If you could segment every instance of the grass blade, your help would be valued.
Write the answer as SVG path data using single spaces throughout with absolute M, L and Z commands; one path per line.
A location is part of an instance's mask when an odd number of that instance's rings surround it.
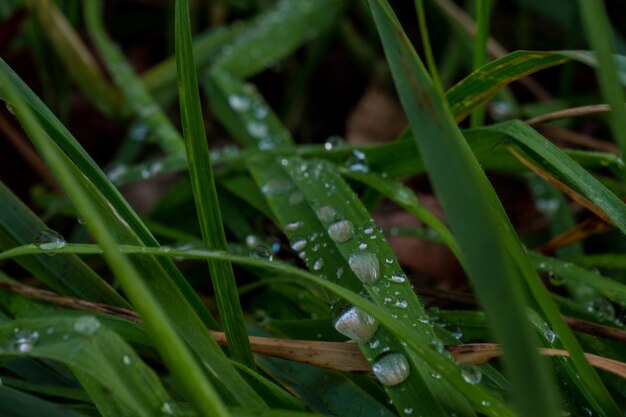
M 538 341 L 526 318 L 523 279 L 515 263 L 526 261 L 516 259 L 505 249 L 509 240 L 519 245 L 508 222 L 503 218 L 500 203 L 448 111 L 437 95 L 423 66 L 387 2 L 383 0 L 370 0 L 369 4 L 377 26 L 401 101 L 413 130 L 420 133 L 416 139 L 421 151 L 435 191 L 441 202 L 459 246 L 466 259 L 466 269 L 483 304 L 495 334 L 509 358 L 508 369 L 522 414 L 529 416 L 558 414 L 558 399 L 552 376 L 536 352 Z M 495 282 L 493 276 L 500 277 Z
M 216 191 L 203 121 L 192 49 L 191 32 L 188 5 L 187 0 L 176 0 L 176 51 L 178 82 L 182 123 L 189 164 L 189 170 L 202 236 L 207 247 L 222 250 L 228 250 Z M 254 359 L 250 348 L 232 266 L 228 261 L 209 261 L 209 267 L 220 314 L 229 343 L 229 350 L 235 360 L 254 368 Z

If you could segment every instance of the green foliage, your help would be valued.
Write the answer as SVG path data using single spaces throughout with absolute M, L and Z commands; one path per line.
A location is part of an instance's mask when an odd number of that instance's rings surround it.
M 585 358 L 585 352 L 610 358 L 617 375 L 626 353 L 622 310 L 626 306 L 624 164 L 619 154 L 601 151 L 593 132 L 611 138 L 624 151 L 623 86 L 626 85 L 626 57 L 617 20 L 609 20 L 601 2 L 548 0 L 541 10 L 525 0 L 511 6 L 520 8 L 506 44 L 521 47 L 510 53 L 496 53 L 490 36 L 503 36 L 503 6 L 489 0 L 472 1 L 477 36 L 472 40 L 450 2 L 368 0 L 364 3 L 339 0 L 176 1 L 172 6 L 110 5 L 102 0 L 72 4 L 50 0 L 7 2 L 1 6 L 7 53 L 0 59 L 0 96 L 11 114 L 0 116 L 0 130 L 14 142 L 28 138 L 43 164 L 31 155 L 28 162 L 41 172 L 44 164 L 55 179 L 54 189 L 9 175 L 0 183 L 0 416 L 617 416 L 625 413 L 626 383 L 620 376 L 596 371 Z M 356 140 L 353 130 L 346 144 L 335 121 L 348 115 L 336 115 L 351 89 L 337 88 L 335 76 L 347 85 L 369 79 L 368 90 L 395 91 L 409 126 L 395 139 L 381 144 Z M 455 259 L 464 275 L 429 289 L 430 279 L 417 266 L 427 252 L 406 253 L 407 241 L 419 248 L 447 249 L 446 263 Z M 69 130 L 99 139 L 98 125 L 75 117 L 77 107 L 110 126 L 117 152 L 112 158 L 89 154 Z M 527 43 L 533 18 L 551 20 L 569 37 L 555 44 Z M 606 100 L 613 109 L 582 107 L 565 111 L 566 118 L 538 128 L 525 118 Z M 155 203 L 147 210 L 126 201 L 158 183 Z M 399 210 L 411 226 L 381 228 L 390 209 Z M 499 343 L 504 360 L 481 361 L 484 343 Z M 18 52 L 32 50 L 39 68 L 26 74 Z M 385 107 L 360 115 L 374 131 Z M 156 52 L 161 62 L 134 56 L 131 39 L 148 55 Z M 534 220 L 532 227 L 521 227 L 512 212 L 521 211 Z M 598 74 L 598 83 L 579 84 L 578 74 Z M 30 11 L 27 30 L 19 25 L 21 7 Z M 418 52 L 406 33 L 421 33 Z M 550 360 L 539 354 L 540 348 L 561 352 Z M 363 375 L 345 371 L 349 358 Z M 460 79 L 445 91 L 441 80 Z M 217 343 L 222 325 L 227 348 Z M 56 87 L 44 64 L 60 78 Z M 580 16 L 585 35 L 573 22 Z M 506 180 L 513 192 L 496 185 Z M 567 142 L 552 141 L 551 131 Z

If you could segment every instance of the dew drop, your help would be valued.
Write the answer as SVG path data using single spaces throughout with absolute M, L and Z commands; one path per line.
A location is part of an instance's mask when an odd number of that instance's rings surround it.
M 375 362 L 372 368 L 373 373 L 382 384 L 386 386 L 395 386 L 405 381 L 410 374 L 410 369 L 408 361 L 404 354 L 398 353 L 390 353 L 382 357 Z
M 324 206 L 319 208 L 316 212 L 317 216 L 321 221 L 325 223 L 329 223 L 335 220 L 336 214 L 335 210 L 328 206 Z
M 301 221 L 295 221 L 297 222 L 292 222 L 287 224 L 285 227 L 286 230 L 289 231 L 293 232 L 298 230 L 301 226 L 302 228 L 303 222 Z
M 403 412 L 408 415 L 412 414 L 413 413 L 413 409 L 409 407 L 405 408 L 404 408 Z
M 290 194 L 289 198 L 288 199 L 288 203 L 293 206 L 299 204 L 303 201 L 304 201 L 304 195 L 301 191 L 297 190 Z
M 243 112 L 248 110 L 250 106 L 250 104 L 248 100 L 240 96 L 236 95 L 231 95 L 228 99 L 229 104 L 232 109 L 239 112 Z
M 16 351 L 20 353 L 27 353 L 31 351 L 36 343 L 39 337 L 39 333 L 36 331 L 28 331 L 30 330 L 16 328 L 14 331 L 14 339 L 10 345 L 10 349 Z
M 124 365 L 128 365 L 127 366 L 132 364 L 132 360 L 130 356 L 128 355 L 124 355 L 122 359 Z
M 402 276 L 394 275 L 391 277 L 391 281 L 395 283 L 404 283 L 406 280 L 406 278 Z
M 454 326 L 448 329 L 448 330 L 453 337 L 458 340 L 462 339 L 463 333 L 462 329 L 458 326 Z
M 403 300 L 397 300 L 395 304 L 396 307 L 404 309 L 408 307 L 408 305 L 407 301 Z
M 257 122 L 249 122 L 246 127 L 249 134 L 253 137 L 258 139 L 266 137 L 268 133 L 268 128 L 266 124 Z
M 393 259 L 388 257 L 388 258 L 385 259 L 385 263 L 388 264 L 393 264 Z
M 560 286 L 564 285 L 566 280 L 564 276 L 549 272 L 548 276 L 550 283 L 554 286 Z
M 441 379 L 441 374 L 437 372 L 432 371 L 431 376 L 435 379 Z
M 379 323 L 371 316 L 354 306 L 343 310 L 333 321 L 333 325 L 338 332 L 351 339 L 359 343 L 367 343 L 372 337 L 378 328 Z
M 34 243 L 39 249 L 46 250 L 57 250 L 63 248 L 66 244 L 65 239 L 57 232 L 50 229 L 44 229 L 35 237 Z
M 324 265 L 324 262 L 322 258 L 318 258 L 320 259 L 315 260 L 312 267 L 314 271 L 318 271 L 322 269 Z
M 303 250 L 307 245 L 307 240 L 301 237 L 294 237 L 294 239 L 291 245 L 291 247 L 294 251 L 299 252 Z
M 354 149 L 349 155 L 346 159 L 344 163 L 345 167 L 349 170 L 354 172 L 367 173 L 369 169 L 367 162 L 365 153 L 359 150 Z
M 339 243 L 345 242 L 349 240 L 353 237 L 355 230 L 353 223 L 348 220 L 341 220 L 337 222 L 330 225 L 328 229 L 328 233 L 332 240 Z
M 363 250 L 367 249 L 368 245 L 365 243 L 360 243 L 359 245 L 359 249 L 362 250 Z
M 255 247 L 250 251 L 250 256 L 256 258 L 271 260 L 273 260 L 273 253 L 271 249 L 265 245 L 259 245 Z
M 547 322 L 546 324 L 544 321 L 543 330 L 543 335 L 546 340 L 551 344 L 555 342 L 557 335 L 556 331 L 550 327 Z
M 352 270 L 360 281 L 366 284 L 374 284 L 379 278 L 379 273 L 380 269 L 378 260 L 375 255 L 369 252 L 358 252 L 353 254 L 349 258 L 349 265 Z
M 482 400 L 481 403 L 481 405 L 485 407 L 489 407 L 490 406 L 490 402 L 486 400 Z
M 74 330 L 78 333 L 85 335 L 90 336 L 96 333 L 100 327 L 100 323 L 99 320 L 92 316 L 80 316 L 74 323 Z
M 268 181 L 262 188 L 262 193 L 273 196 L 282 194 L 287 192 L 291 190 L 294 186 L 292 182 L 286 179 L 282 178 L 280 179 L 276 179 Z
M 470 366 L 462 366 L 462 376 L 465 382 L 474 385 L 480 383 L 482 377 L 482 373 L 478 368 Z
M 342 137 L 335 135 L 334 135 L 327 138 L 324 144 L 324 149 L 328 151 L 334 150 L 339 148 L 345 146 L 345 141 Z

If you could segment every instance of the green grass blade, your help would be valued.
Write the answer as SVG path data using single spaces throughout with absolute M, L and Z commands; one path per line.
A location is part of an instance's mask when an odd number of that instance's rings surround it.
M 129 229 L 133 232 L 127 234 L 125 238 L 132 236 L 131 242 L 136 242 L 137 239 L 144 244 L 151 246 L 157 246 L 158 242 L 136 213 L 94 161 L 72 135 L 44 104 L 0 57 L 0 70 L 4 72 L 8 78 L 8 84 L 16 88 L 22 98 L 36 114 L 39 121 L 44 127 L 47 134 L 71 160 L 82 174 L 79 178 L 92 184 L 92 188 L 97 191 L 103 201 L 103 206 L 117 220 L 116 228 L 123 230 Z M 191 307 L 206 325 L 216 329 L 217 325 L 185 278 L 170 260 L 159 260 L 156 269 L 160 270 L 159 275 L 167 274 L 186 299 Z M 0 83 L 0 90 L 5 93 L 7 85 Z
M 222 53 L 214 64 L 213 68 L 227 73 L 236 78 L 245 79 L 259 72 L 290 53 L 306 41 L 313 39 L 331 28 L 343 10 L 345 4 L 345 0 L 278 0 L 275 5 L 266 12 L 258 16 L 248 28 L 235 38 L 230 48 Z
M 612 107 L 609 116 L 610 124 L 614 139 L 621 151 L 622 155 L 626 154 L 626 111 L 624 107 L 625 97 L 623 89 L 621 88 L 614 56 L 610 29 L 611 25 L 605 10 L 604 1 L 578 0 L 579 8 L 584 27 L 590 42 L 596 52 L 598 64 L 596 70 L 604 101 Z
M 490 185 L 446 107 L 435 91 L 423 66 L 387 2 L 383 0 L 370 0 L 369 4 L 377 26 L 400 98 L 412 129 L 420 134 L 416 139 L 422 153 L 431 181 L 466 261 L 466 269 L 490 320 L 495 336 L 501 343 L 508 358 L 507 367 L 522 414 L 529 416 L 558 414 L 558 397 L 551 374 L 535 351 L 539 341 L 526 319 L 523 279 L 516 264 L 525 260 L 516 259 L 506 250 L 508 243 L 519 244 Z
M 92 301 L 106 303 L 112 305 L 128 307 L 128 303 L 105 281 L 82 261 L 75 257 L 38 257 L 19 259 L 19 264 L 56 292 L 63 294 L 71 295 Z M 0 181 L 0 244 L 1 250 L 33 242 L 36 237 L 43 231 L 47 229 L 46 225 Z M 76 280 L 72 277 L 81 277 Z
M 355 292 L 366 291 L 373 300 L 389 309 L 423 338 L 436 344 L 438 340 L 430 327 L 423 323 L 425 314 L 419 301 L 409 287 L 390 247 L 375 227 L 367 211 L 342 179 L 334 166 L 328 162 L 313 160 L 305 161 L 298 158 L 281 158 L 272 163 L 271 157 L 257 157 L 248 163 L 253 176 L 264 193 L 282 229 L 289 238 L 294 249 L 311 270 Z M 463 398 L 432 378 L 432 370 L 408 353 L 420 372 L 398 388 L 387 387 L 388 394 L 393 398 L 395 407 L 401 411 L 408 408 L 417 410 L 429 404 L 435 405 L 439 402 L 446 405 L 452 412 L 471 415 L 466 409 Z M 367 285 L 358 280 L 351 268 L 352 256 L 360 253 L 375 254 L 379 264 L 381 278 L 379 283 Z M 404 351 L 400 342 L 379 329 L 372 337 L 379 343 L 359 343 L 360 348 L 368 360 L 375 361 L 381 353 L 380 346 L 388 346 L 395 351 Z M 347 240 L 338 242 L 331 239 L 330 223 L 349 218 L 349 229 L 352 233 Z M 329 220 L 324 217 L 324 212 L 332 213 Z M 389 281 L 393 275 L 402 282 Z M 442 412 L 433 407 L 432 413 Z
M 219 207 L 203 121 L 192 47 L 188 3 L 184 0 L 177 0 L 176 5 L 176 51 L 178 84 L 182 122 L 189 165 L 189 170 L 202 236 L 207 247 L 227 251 L 227 244 Z M 231 263 L 224 261 L 209 261 L 209 268 L 222 322 L 225 328 L 230 351 L 234 359 L 254 368 L 254 361 L 248 339 Z
M 5 72 L 0 72 L 0 82 L 7 97 L 13 106 L 16 114 L 31 139 L 40 150 L 42 155 L 76 207 L 78 212 L 85 221 L 88 228 L 98 242 L 102 244 L 106 261 L 120 283 L 125 293 L 144 320 L 149 333 L 165 362 L 184 388 L 189 399 L 198 410 L 209 415 L 228 416 L 225 407 L 193 356 L 172 325 L 164 311 L 127 257 L 118 250 L 117 245 L 109 230 L 73 173 L 65 164 L 65 160 L 48 136 L 44 133 L 31 110 L 19 96 L 18 92 L 10 85 Z
M 44 400 L 37 396 L 31 395 L 4 385 L 0 385 L 0 414 L 7 417 L 29 417 L 36 416 L 57 417 L 82 417 L 86 415 L 66 409 L 59 405 Z
M 428 338 L 424 338 L 415 331 L 415 327 L 408 326 L 381 307 L 367 300 L 362 296 L 337 284 L 313 274 L 278 261 L 270 261 L 254 258 L 232 255 L 225 252 L 202 249 L 181 250 L 164 247 L 154 248 L 120 245 L 119 249 L 122 253 L 174 257 L 184 257 L 190 259 L 224 259 L 240 265 L 256 267 L 279 274 L 294 282 L 301 284 L 305 281 L 315 284 L 342 298 L 366 312 L 378 320 L 382 326 L 388 329 L 393 337 L 406 342 L 409 349 L 421 357 L 432 369 L 441 374 L 442 380 L 446 380 L 457 390 L 464 393 L 478 411 L 488 416 L 495 417 L 512 417 L 516 415 L 504 402 L 491 394 L 481 384 L 468 384 L 463 378 L 460 369 L 445 356 L 429 345 Z M 102 254 L 102 249 L 96 245 L 88 244 L 68 244 L 66 247 L 52 251 L 55 253 L 92 254 Z M 41 253 L 44 251 L 33 245 L 25 245 L 0 254 L 0 260 Z
M 473 57 L 472 64 L 474 70 L 475 70 L 483 66 L 487 61 L 487 45 L 489 37 L 490 18 L 492 5 L 490 0 L 477 0 L 475 4 L 476 10 L 476 35 L 474 39 Z M 470 127 L 478 127 L 483 126 L 485 114 L 484 108 L 479 108 L 471 114 Z
M 84 4 L 85 21 L 92 37 L 114 81 L 124 96 L 126 105 L 131 109 L 135 116 L 146 124 L 164 151 L 169 155 L 179 155 L 184 154 L 184 144 L 180 134 L 150 94 L 131 66 L 127 61 L 117 45 L 107 36 L 102 19 L 102 1 L 94 0 Z
M 81 90 L 96 106 L 100 111 L 110 116 L 118 113 L 122 101 L 119 93 L 107 81 L 78 35 L 52 0 L 35 0 L 27 3 L 33 10 L 43 32 L 49 41 L 58 57 Z

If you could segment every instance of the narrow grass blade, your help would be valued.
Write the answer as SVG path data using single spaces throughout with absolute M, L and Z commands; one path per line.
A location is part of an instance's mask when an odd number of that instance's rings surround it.
M 188 2 L 184 0 L 176 0 L 176 50 L 178 85 L 183 129 L 189 164 L 189 171 L 202 235 L 207 247 L 222 250 L 228 250 L 220 212 L 203 121 L 192 47 Z M 221 318 L 224 325 L 229 343 L 229 350 L 235 360 L 254 368 L 254 359 L 250 348 L 232 266 L 228 261 L 209 261 L 209 267 Z
M 508 244 L 519 245 L 511 226 L 502 215 L 503 211 L 483 172 L 475 159 L 447 109 L 436 93 L 425 70 L 388 3 L 383 0 L 370 0 L 369 4 L 376 23 L 399 95 L 413 131 L 419 133 L 416 139 L 422 153 L 431 181 L 466 261 L 466 269 L 489 317 L 495 336 L 501 343 L 509 359 L 506 365 L 523 415 L 529 416 L 558 414 L 558 399 L 553 377 L 537 353 L 538 340 L 526 319 L 523 279 L 516 264 L 528 261 L 516 258 L 507 249 Z
M 65 17 L 51 0 L 37 0 L 28 3 L 33 10 L 42 30 L 67 70 L 85 95 L 105 114 L 111 116 L 117 113 L 122 101 L 118 92 L 108 83 L 91 55 Z
M 0 414 L 7 417 L 30 417 L 34 416 L 61 417 L 83 417 L 85 415 L 75 411 L 72 411 L 61 406 L 44 400 L 36 396 L 2 385 L 0 385 Z
M 476 27 L 477 29 L 474 41 L 472 65 L 474 70 L 475 70 L 483 66 L 487 61 L 487 45 L 489 37 L 490 18 L 492 5 L 490 0 L 478 0 L 475 4 L 476 12 Z M 483 108 L 479 108 L 471 115 L 470 126 L 473 128 L 483 126 L 485 113 Z
M 19 264 L 52 289 L 62 294 L 72 295 L 92 301 L 127 307 L 128 303 L 105 281 L 83 262 L 75 257 L 60 257 L 39 256 L 20 260 Z M 19 200 L 4 184 L 0 182 L 0 242 L 0 249 L 5 250 L 17 246 L 33 242 L 38 235 L 47 229 L 46 225 Z
M 340 15 L 346 2 L 342 0 L 280 0 L 270 9 L 256 18 L 250 27 L 237 36 L 230 47 L 214 63 L 213 68 L 227 73 L 236 78 L 245 79 L 259 72 L 290 53 L 306 41 L 313 39 L 322 33 L 330 29 Z
M 379 321 L 382 326 L 389 330 L 392 337 L 406 342 L 409 349 L 419 355 L 432 369 L 440 374 L 442 380 L 448 381 L 455 389 L 464 394 L 477 410 L 488 416 L 495 417 L 511 417 L 516 415 L 504 402 L 491 394 L 479 384 L 468 384 L 463 378 L 460 369 L 447 357 L 431 347 L 426 339 L 417 333 L 414 326 L 408 326 L 381 307 L 371 302 L 356 292 L 313 274 L 278 261 L 268 261 L 262 259 L 238 256 L 219 251 L 213 251 L 205 249 L 180 250 L 166 247 L 153 248 L 123 245 L 118 245 L 121 253 L 175 257 L 184 257 L 190 259 L 224 259 L 240 265 L 257 267 L 288 277 L 293 282 L 303 284 L 303 281 L 315 284 L 342 298 L 366 312 Z M 102 254 L 102 249 L 96 245 L 86 244 L 69 244 L 65 247 L 53 251 L 57 253 L 90 254 Z M 20 256 L 42 253 L 42 250 L 33 245 L 26 245 L 0 254 L 0 260 Z
M 85 20 L 92 37 L 114 81 L 123 95 L 127 106 L 132 110 L 136 117 L 147 125 L 161 147 L 169 155 L 179 155 L 184 154 L 184 144 L 180 134 L 159 106 L 154 100 L 118 47 L 107 35 L 102 20 L 102 0 L 87 1 L 84 6 Z
M 281 228 L 289 238 L 293 248 L 312 271 L 355 292 L 366 291 L 378 304 L 383 305 L 414 329 L 414 332 L 435 345 L 440 342 L 425 321 L 425 313 L 398 264 L 392 250 L 375 226 L 365 208 L 342 179 L 334 166 L 328 162 L 295 158 L 281 158 L 272 163 L 272 157 L 258 157 L 247 162 L 251 171 L 279 222 Z M 463 398 L 436 379 L 432 380 L 432 370 L 403 348 L 400 342 L 379 329 L 366 340 L 357 340 L 359 347 L 369 361 L 373 362 L 382 354 L 381 347 L 389 346 L 392 351 L 406 352 L 417 368 L 418 373 L 398 387 L 387 387 L 388 394 L 393 398 L 395 407 L 399 410 L 432 407 L 432 413 L 441 413 L 443 404 L 453 412 L 468 415 Z M 361 282 L 352 268 L 356 268 L 361 256 L 374 257 L 376 276 L 380 275 L 380 282 Z
M 228 416 L 225 407 L 194 357 L 172 325 L 170 320 L 148 287 L 141 278 L 135 268 L 124 254 L 120 253 L 114 238 L 70 168 L 65 165 L 66 161 L 58 149 L 45 134 L 31 110 L 21 98 L 15 88 L 8 83 L 8 78 L 5 72 L 0 72 L 0 83 L 8 99 L 14 107 L 16 116 L 21 120 L 22 125 L 54 173 L 81 215 L 85 220 L 88 228 L 98 242 L 102 244 L 106 261 L 133 305 L 141 315 L 151 337 L 168 367 L 179 380 L 190 400 L 199 411 L 209 415 Z
M 604 101 L 609 104 L 612 109 L 609 115 L 611 128 L 614 139 L 621 151 L 622 155 L 626 154 L 626 111 L 624 107 L 625 97 L 623 89 L 620 85 L 617 68 L 614 57 L 610 30 L 611 26 L 603 1 L 578 0 L 580 13 L 587 36 L 596 53 L 598 64 L 596 70 Z

